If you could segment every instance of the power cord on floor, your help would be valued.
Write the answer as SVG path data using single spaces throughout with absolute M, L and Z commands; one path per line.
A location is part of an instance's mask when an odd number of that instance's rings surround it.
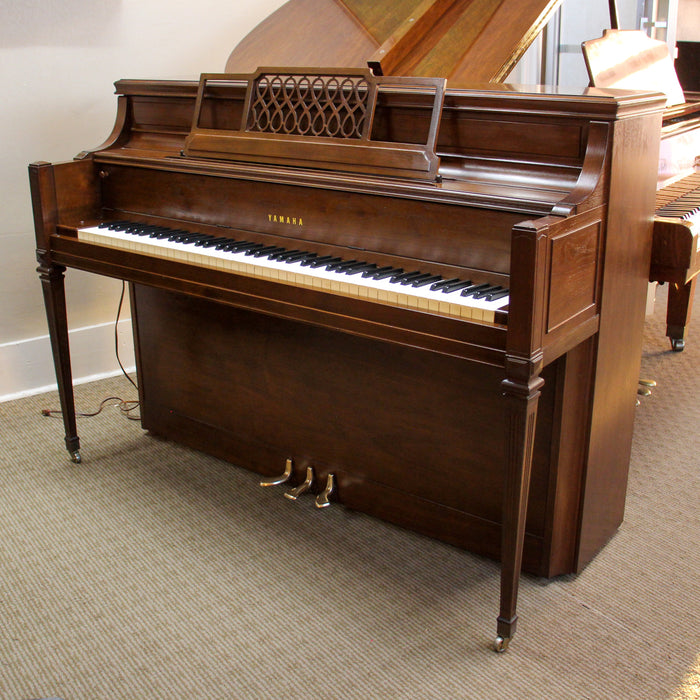
M 140 420 L 140 415 L 132 415 L 132 411 L 136 410 L 139 406 L 139 400 L 125 400 L 119 397 L 106 397 L 99 405 L 97 410 L 88 413 L 84 412 L 76 412 L 76 416 L 87 417 L 93 417 L 101 413 L 103 409 L 109 405 L 118 407 L 121 412 L 130 420 Z M 127 372 L 122 363 L 120 358 L 119 351 L 118 326 L 125 296 L 126 286 L 123 280 L 122 285 L 115 323 L 114 329 L 115 351 L 116 359 L 123 374 L 130 383 L 138 390 L 138 385 Z M 59 409 L 41 409 L 41 415 L 49 417 L 62 415 L 63 412 Z

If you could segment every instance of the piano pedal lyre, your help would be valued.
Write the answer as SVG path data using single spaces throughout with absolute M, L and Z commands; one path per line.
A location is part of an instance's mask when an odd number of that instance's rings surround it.
M 291 500 L 295 500 L 300 496 L 307 492 L 311 488 L 314 477 L 313 468 L 308 465 L 306 472 L 306 477 L 304 482 L 284 493 L 285 497 Z
M 316 508 L 322 508 L 329 507 L 331 504 L 330 497 L 335 487 L 335 478 L 333 473 L 329 473 L 327 477 L 326 485 L 323 491 L 317 495 L 315 502 Z
M 281 475 L 265 478 L 260 480 L 260 486 L 264 487 L 271 486 L 280 485 L 289 481 L 293 473 L 293 463 L 292 459 L 287 459 L 286 462 L 284 471 Z

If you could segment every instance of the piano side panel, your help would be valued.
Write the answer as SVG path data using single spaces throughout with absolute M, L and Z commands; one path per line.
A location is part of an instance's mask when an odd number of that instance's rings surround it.
M 55 193 L 58 215 L 57 224 L 75 223 L 87 220 L 94 220 L 99 214 L 101 207 L 100 181 L 99 172 L 94 166 L 91 160 L 78 160 L 58 164 L 52 167 L 55 184 Z
M 590 440 L 583 503 L 578 568 L 582 568 L 607 541 L 621 523 L 623 516 L 642 348 L 642 339 L 650 261 L 656 172 L 656 141 L 661 117 L 659 113 L 630 120 L 620 120 L 614 126 L 614 145 L 611 156 L 603 283 L 602 287 L 594 389 L 592 396 Z
M 314 465 L 319 485 L 331 471 L 337 475 L 339 499 L 346 505 L 497 559 L 499 553 L 502 488 L 503 428 L 502 369 L 394 344 L 361 338 L 138 286 L 133 290 L 144 427 L 154 433 L 211 452 L 245 468 L 268 475 L 281 472 L 286 458 L 294 457 L 298 482 L 307 465 Z M 564 357 L 545 371 L 546 384 L 540 406 L 528 524 L 526 568 L 544 576 L 572 571 L 577 538 L 577 509 L 584 435 L 568 436 L 562 450 L 557 436 L 562 423 L 579 425 L 586 374 L 577 378 L 580 365 L 574 364 L 570 373 Z M 564 385 L 570 392 L 564 402 Z

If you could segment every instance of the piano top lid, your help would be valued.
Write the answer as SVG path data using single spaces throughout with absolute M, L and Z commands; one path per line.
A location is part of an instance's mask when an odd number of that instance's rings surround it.
M 479 82 L 501 81 L 506 77 L 560 4 L 562 0 L 289 0 L 245 37 L 230 54 L 226 67 L 227 73 L 253 73 L 260 65 L 339 66 L 359 68 L 371 67 L 376 75 L 439 77 L 448 79 L 451 85 Z

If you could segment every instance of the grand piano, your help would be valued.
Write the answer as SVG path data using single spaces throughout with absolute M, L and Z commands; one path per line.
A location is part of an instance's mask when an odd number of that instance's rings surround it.
M 604 32 L 603 36 L 583 43 L 582 47 L 591 85 L 610 88 L 653 88 L 668 95 L 662 122 L 652 253 L 649 278 L 651 282 L 669 283 L 666 333 L 673 351 L 679 352 L 684 349 L 686 329 L 690 319 L 697 280 L 700 273 L 700 96 L 697 92 L 700 85 L 691 82 L 693 74 L 682 62 L 684 80 L 689 81 L 682 85 L 676 72 L 667 44 L 650 38 L 642 31 L 617 29 L 617 15 L 611 8 L 612 29 Z
M 477 41 L 492 37 L 491 80 L 523 46 L 557 3 L 485 3 L 429 1 L 397 4 L 391 28 L 385 11 L 360 57 L 343 54 L 348 23 L 368 28 L 370 3 L 342 3 L 342 18 L 327 19 L 340 3 L 300 1 L 283 6 L 235 49 L 224 74 L 205 74 L 197 81 L 119 80 L 117 124 L 105 143 L 64 163 L 29 165 L 39 265 L 56 366 L 68 451 L 75 462 L 82 460 L 74 411 L 64 291 L 65 268 L 76 268 L 129 281 L 143 429 L 207 452 L 259 473 L 262 485 L 289 498 L 355 509 L 501 561 L 501 595 L 495 649 L 504 651 L 515 632 L 520 569 L 545 577 L 580 571 L 615 532 L 623 518 L 649 267 L 655 174 L 663 96 L 652 93 L 465 83 L 472 65 L 453 34 L 481 20 Z M 525 19 L 519 40 L 506 44 L 502 25 L 504 17 Z M 319 21 L 325 32 L 326 67 L 313 54 Z M 270 40 L 289 26 L 299 27 L 299 41 Z M 340 45 L 338 58 L 326 36 L 333 29 Z

